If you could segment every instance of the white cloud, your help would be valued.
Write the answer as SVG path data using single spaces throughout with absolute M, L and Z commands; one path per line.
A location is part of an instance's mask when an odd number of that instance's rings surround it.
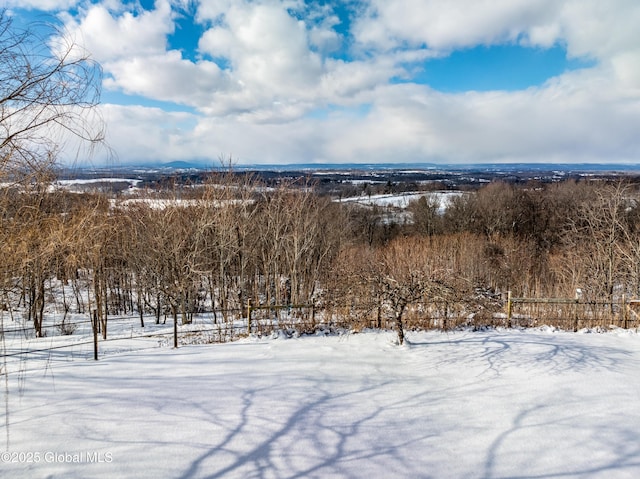
M 378 101 L 367 120 L 361 125 L 355 125 L 343 135 L 345 148 L 353 144 L 350 139 L 353 134 L 360 135 L 363 140 L 354 143 L 355 154 L 343 151 L 344 156 L 365 154 L 390 157 L 394 150 L 409 152 L 408 157 L 462 162 L 485 161 L 546 161 L 550 159 L 566 161 L 634 161 L 639 153 L 637 139 L 637 122 L 640 117 L 640 102 L 631 103 L 623 98 L 613 98 L 609 91 L 597 89 L 601 85 L 588 85 L 578 78 L 574 82 L 583 83 L 583 88 L 577 88 L 565 79 L 540 88 L 534 88 L 520 92 L 474 92 L 452 95 L 429 91 L 424 87 L 408 85 L 384 87 L 377 94 Z
M 513 161 L 635 161 L 638 155 L 637 126 L 640 116 L 640 103 L 610 98 L 606 92 L 599 96 L 558 82 L 543 89 L 532 89 L 517 93 L 497 92 L 471 93 L 452 95 L 439 93 L 418 85 L 395 85 L 380 87 L 372 96 L 375 100 L 370 109 L 357 113 L 348 109 L 339 109 L 323 118 L 295 118 L 285 122 L 260 123 L 242 118 L 198 117 L 168 113 L 157 110 L 136 109 L 134 117 L 127 108 L 118 107 L 117 128 L 120 137 L 111 140 L 128 145 L 122 157 L 136 158 L 140 155 L 158 159 L 216 158 L 221 155 L 230 155 L 242 162 L 252 163 L 341 162 L 402 162 L 427 161 L 472 162 Z
M 166 36 L 174 31 L 174 27 L 170 4 L 163 0 L 158 0 L 154 11 L 145 11 L 137 15 L 125 10 L 115 18 L 110 10 L 102 4 L 92 5 L 85 11 L 79 20 L 67 14 L 62 16 L 66 23 L 66 29 L 68 33 L 77 43 L 82 45 L 89 51 L 95 59 L 107 65 L 113 61 L 137 56 L 156 55 L 165 52 L 167 43 Z
M 618 79 L 622 87 L 634 92 L 634 96 L 640 96 L 640 49 L 630 50 L 614 55 L 611 59 L 611 63 L 615 73 L 616 78 Z
M 358 41 L 383 51 L 399 47 L 406 42 L 414 46 L 428 45 L 431 49 L 448 51 L 457 48 L 469 47 L 481 44 L 492 44 L 516 40 L 531 29 L 543 26 L 553 19 L 561 1 L 554 0 L 396 0 L 392 2 L 381 0 L 372 0 L 367 15 L 358 20 L 354 28 L 355 35 Z
M 198 152 L 189 143 L 189 138 L 197 120 L 193 115 L 186 113 L 167 112 L 157 108 L 151 108 L 139 106 L 123 106 L 106 104 L 101 106 L 102 115 L 108 126 L 107 131 L 107 140 L 110 145 L 116 146 L 117 160 L 126 162 L 137 161 L 169 161 L 173 159 L 195 158 Z M 96 158 L 96 162 L 104 161 L 104 158 Z
M 137 56 L 127 59 L 118 60 L 109 64 L 109 70 L 111 77 L 105 79 L 104 86 L 109 89 L 121 89 L 124 93 L 141 95 L 154 99 L 192 106 L 198 106 L 205 105 L 211 101 L 212 92 L 220 88 L 225 88 L 228 83 L 226 76 L 215 63 L 206 61 L 195 63 L 182 59 L 179 52 L 172 51 L 163 54 L 143 57 Z
M 69 9 L 77 5 L 81 0 L 2 0 L 0 3 L 0 8 L 35 10 L 47 11 L 48 12 L 64 10 Z
M 577 56 L 584 55 L 605 59 L 619 52 L 636 48 L 640 43 L 640 29 L 636 28 L 640 20 L 640 4 L 634 0 L 612 0 L 604 3 L 598 0 L 566 0 L 556 21 L 560 25 L 569 53 Z
M 328 60 L 326 72 L 321 81 L 322 94 L 332 103 L 350 103 L 354 99 L 358 100 L 358 94 L 365 92 L 370 92 L 377 86 L 386 83 L 390 77 L 402 74 L 404 70 L 396 66 L 392 57 L 382 55 L 372 60 L 347 62 L 342 60 Z
M 197 3 L 197 20 L 207 27 L 198 45 L 203 59 L 194 62 L 182 57 L 178 50 L 168 50 L 168 37 L 174 30 L 175 13 L 167 0 L 159 0 L 154 11 L 130 13 L 119 3 L 90 5 L 77 17 L 66 16 L 68 26 L 105 67 L 105 87 L 150 98 L 193 106 L 200 115 L 170 113 L 157 109 L 107 105 L 110 141 L 123 160 L 213 158 L 229 154 L 244 162 L 369 161 L 638 161 L 640 150 L 637 126 L 640 122 L 640 4 L 635 0 L 413 0 L 372 0 L 352 25 L 353 38 L 343 38 L 332 28 L 339 21 L 327 5 L 308 8 L 301 2 L 209 0 Z M 571 57 L 587 57 L 597 61 L 593 67 L 562 74 L 543 85 L 518 92 L 476 92 L 444 94 L 414 83 L 392 84 L 391 78 L 407 78 L 406 69 L 432 56 L 444 55 L 454 49 L 507 42 L 543 47 L 561 43 Z M 326 53 L 350 48 L 349 54 L 334 59 Z
M 622 56 L 624 64 L 629 59 L 636 59 L 637 47 L 640 43 L 640 4 L 635 0 L 612 0 L 605 2 L 598 0 L 447 0 L 398 0 L 391 2 L 383 0 L 371 0 L 367 14 L 359 18 L 354 25 L 354 35 L 361 46 L 383 51 L 393 50 L 406 45 L 415 47 L 426 46 L 432 50 L 448 52 L 454 49 L 474 47 L 479 44 L 489 45 L 505 43 L 518 43 L 530 46 L 550 47 L 557 42 L 566 46 L 569 56 L 592 58 L 605 63 Z M 619 72 L 629 80 L 629 72 L 626 66 Z
M 334 23 L 333 21 L 321 26 L 313 26 L 309 32 L 309 38 L 310 44 L 323 53 L 330 53 L 339 49 L 341 45 L 342 40 L 335 30 L 332 27 Z
M 310 50 L 305 25 L 291 17 L 281 6 L 252 4 L 231 8 L 226 12 L 224 24 L 215 26 L 205 33 L 200 42 L 201 51 L 215 57 L 225 57 L 230 62 L 234 77 L 244 88 L 264 92 L 268 99 L 282 95 L 300 95 L 309 88 L 314 88 L 322 69 L 322 62 L 320 56 Z
M 196 0 L 197 7 L 196 18 L 199 22 L 204 23 L 212 21 L 218 21 L 222 17 L 233 7 L 245 2 L 239 2 L 236 0 Z

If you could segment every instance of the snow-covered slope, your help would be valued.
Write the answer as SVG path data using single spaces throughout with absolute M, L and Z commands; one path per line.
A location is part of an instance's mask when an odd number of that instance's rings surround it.
M 50 364 L 45 369 L 9 375 L 9 452 L 2 453 L 2 477 L 110 478 L 123 477 L 150 478 L 523 478 L 640 478 L 640 336 L 623 330 L 602 334 L 579 334 L 540 329 L 523 331 L 441 332 L 410 333 L 408 346 L 397 347 L 394 333 L 385 332 L 287 339 L 249 339 L 229 344 L 157 349 L 109 355 L 96 362 L 84 359 Z

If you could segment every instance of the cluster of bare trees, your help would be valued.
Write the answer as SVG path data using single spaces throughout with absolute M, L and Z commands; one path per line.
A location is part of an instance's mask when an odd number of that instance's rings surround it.
M 613 302 L 625 297 L 638 297 L 640 290 L 640 206 L 637 186 L 627 182 L 608 183 L 584 181 L 566 181 L 561 183 L 516 185 L 504 183 L 492 183 L 481 189 L 456 196 L 444 208 L 436 195 L 427 196 L 411 204 L 412 221 L 391 230 L 376 218 L 374 209 L 367 223 L 373 230 L 354 238 L 336 262 L 333 289 L 349 314 L 357 310 L 369 318 L 387 315 L 395 320 L 401 342 L 403 338 L 403 315 L 410 304 L 441 301 L 444 305 L 463 301 L 467 306 L 465 313 L 476 314 L 490 309 L 491 299 L 511 291 L 515 296 L 572 298 L 577 294 L 584 300 Z
M 223 177 L 216 177 L 204 190 L 200 200 L 183 204 L 178 201 L 160 208 L 144 202 L 120 207 L 116 212 L 132 223 L 123 233 L 128 257 L 122 264 L 129 265 L 135 279 L 129 283 L 136 286 L 137 307 L 141 315 L 144 309 L 153 311 L 158 321 L 163 308 L 169 307 L 174 315 L 181 314 L 183 322 L 189 321 L 189 314 L 205 307 L 226 311 L 245 308 L 249 301 L 255 304 L 304 304 L 314 301 L 321 275 L 326 272 L 342 241 L 340 231 L 331 227 L 338 211 L 334 204 L 306 189 L 281 188 L 273 191 L 247 182 L 236 184 Z
M 496 182 L 474 192 L 461 193 L 442 206 L 437 196 L 428 194 L 408 207 L 409 214 L 336 202 L 314 192 L 313 185 L 286 185 L 275 189 L 229 174 L 213 175 L 210 182 L 184 200 L 175 195 L 172 202 L 156 203 L 148 199 L 116 202 L 97 194 L 75 195 L 51 189 L 51 168 L 63 140 L 70 138 L 93 145 L 103 140 L 101 124 L 93 119 L 99 91 L 100 68 L 60 34 L 44 37 L 16 30 L 6 12 L 0 12 L 0 295 L 2 310 L 24 314 L 40 337 L 47 306 L 58 305 L 65 313 L 72 311 L 95 315 L 105 336 L 109 314 L 138 314 L 143 325 L 145 315 L 154 314 L 157 323 L 167 313 L 186 322 L 198 310 L 242 311 L 249 303 L 267 305 L 321 303 L 338 312 L 342 307 L 374 314 L 380 325 L 383 317 L 393 319 L 403 341 L 403 319 L 409 307 L 424 300 L 468 301 L 471 309 L 486 308 L 482 298 L 510 291 L 519 296 L 572 296 L 578 291 L 587 298 L 612 299 L 620 295 L 640 295 L 640 209 L 634 184 L 608 184 L 589 181 L 518 185 Z
M 231 173 L 219 173 L 186 200 L 177 193 L 161 202 L 148 198 L 110 199 L 100 194 L 74 194 L 51 189 L 38 182 L 2 189 L 0 225 L 1 229 L 0 297 L 4 309 L 30 320 L 40 336 L 47 307 L 57 306 L 58 311 L 96 314 L 105 337 L 110 314 L 138 314 L 142 325 L 150 314 L 159 322 L 168 315 L 187 324 L 195 312 L 216 310 L 223 314 L 244 315 L 247 305 L 315 304 L 345 318 L 374 317 L 379 325 L 393 321 L 402 342 L 404 334 L 403 318 L 414 305 L 427 302 L 466 303 L 466 315 L 487 311 L 489 300 L 510 290 L 517 296 L 542 297 L 573 297 L 578 289 L 585 299 L 615 300 L 623 295 L 636 296 L 640 290 L 640 214 L 636 188 L 630 183 L 605 184 L 586 182 L 520 186 L 498 183 L 456 197 L 444 210 L 433 196 L 410 206 L 412 221 L 400 220 L 392 229 L 387 222 L 372 217 L 360 205 L 339 203 L 314 192 L 312 185 L 286 185 L 273 189 L 245 177 L 240 181 Z M 426 228 L 419 222 L 436 218 L 437 226 Z
M 37 334 L 42 334 L 42 321 L 47 301 L 45 283 L 53 271 L 64 278 L 61 252 L 74 242 L 74 216 L 70 216 L 65 198 L 51 195 L 46 189 L 51 179 L 51 169 L 63 144 L 68 143 L 93 146 L 103 142 L 103 132 L 96 108 L 99 97 L 101 69 L 76 45 L 66 41 L 64 36 L 46 25 L 41 25 L 34 30 L 17 28 L 8 12 L 0 9 L 0 185 L 0 253 L 1 257 L 0 288 L 3 309 L 24 306 Z
M 204 187 L 200 199 L 184 201 L 177 198 L 156 205 L 152 200 L 112 202 L 99 195 L 76 195 L 60 192 L 45 192 L 39 196 L 23 191 L 5 197 L 2 247 L 6 256 L 16 259 L 15 264 L 4 262 L 0 267 L 4 287 L 2 293 L 5 307 L 13 311 L 24 310 L 40 336 L 46 297 L 51 298 L 66 312 L 89 313 L 95 309 L 105 336 L 107 315 L 139 313 L 142 325 L 146 314 L 153 314 L 157 322 L 168 313 L 186 323 L 193 313 L 204 309 L 241 310 L 251 301 L 255 304 L 307 304 L 315 301 L 320 285 L 344 239 L 343 229 L 335 227 L 342 213 L 337 205 L 307 189 L 280 188 L 273 190 L 249 183 L 230 183 L 223 174 Z

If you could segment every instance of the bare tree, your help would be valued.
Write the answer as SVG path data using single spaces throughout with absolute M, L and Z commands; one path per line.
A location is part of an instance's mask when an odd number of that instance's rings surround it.
M 314 302 L 317 297 L 319 283 L 337 251 L 344 236 L 346 219 L 341 208 L 331 202 L 329 198 L 317 195 L 313 190 L 313 184 L 298 185 L 285 182 L 276 189 L 261 189 L 252 209 L 254 217 L 251 239 L 247 241 L 244 256 L 253 255 L 254 272 L 254 292 L 259 293 L 253 298 L 261 303 L 271 305 L 294 304 L 308 304 Z M 244 223 L 240 217 L 237 224 Z
M 93 145 L 103 142 L 104 133 L 95 108 L 99 100 L 101 69 L 81 48 L 50 28 L 43 26 L 37 30 L 45 33 L 36 34 L 34 30 L 20 30 L 14 26 L 12 19 L 5 11 L 0 11 L 0 172 L 3 176 L 20 177 L 30 177 L 33 172 L 48 168 L 55 160 L 56 154 L 66 140 L 83 140 L 79 143 Z
M 427 235 L 433 235 L 441 232 L 442 217 L 440 213 L 441 203 L 437 195 L 433 194 L 425 194 L 417 200 L 410 202 L 408 208 L 413 217 L 413 228 L 417 233 Z
M 337 265 L 337 276 L 341 276 L 337 293 L 340 297 L 340 301 L 355 301 L 369 310 L 377 301 L 378 317 L 384 310 L 390 313 L 398 335 L 399 345 L 405 342 L 404 315 L 409 305 L 426 300 L 442 300 L 456 293 L 449 285 L 455 277 L 448 268 L 440 262 L 437 254 L 432 251 L 432 243 L 428 237 L 399 237 L 382 246 L 375 248 L 350 248 L 345 250 L 346 254 L 338 259 L 346 265 Z
M 625 212 L 629 205 L 628 185 L 621 183 L 606 185 L 596 188 L 594 197 L 581 203 L 577 216 L 570 224 L 565 239 L 569 254 L 573 255 L 574 262 L 569 262 L 583 271 L 576 279 L 581 282 L 574 285 L 581 288 L 587 296 L 593 298 L 605 297 L 613 302 L 616 287 L 623 285 L 623 257 L 621 253 L 621 247 L 624 237 L 624 232 L 627 228 Z
M 27 208 L 43 199 L 43 189 L 37 185 L 51 179 L 49 173 L 66 141 L 75 144 L 76 154 L 80 153 L 80 145 L 94 146 L 104 141 L 103 129 L 96 107 L 99 101 L 101 70 L 98 64 L 90 59 L 88 54 L 53 28 L 42 25 L 36 30 L 22 30 L 15 25 L 6 10 L 0 10 L 0 182 L 11 182 L 36 189 L 36 195 L 13 188 L 1 187 L 0 196 L 22 194 L 27 201 Z M 43 213 L 28 212 L 19 207 L 12 211 L 3 211 L 3 226 L 9 230 L 3 236 L 15 239 L 13 252 L 22 255 L 20 261 L 29 278 L 29 290 L 33 293 L 30 309 L 37 321 L 36 330 L 40 335 L 44 297 L 43 282 L 55 257 L 56 246 L 45 235 L 57 233 L 62 222 L 60 216 L 43 217 Z M 2 263 L 0 277 L 8 278 L 14 272 L 4 270 L 8 263 Z M 16 236 L 19 231 L 37 232 L 21 239 Z M 7 449 L 9 441 L 7 421 Z
M 53 178 L 52 169 L 58 154 L 66 141 L 94 146 L 104 140 L 102 123 L 97 116 L 97 105 L 99 97 L 101 69 L 88 55 L 53 28 L 42 25 L 36 30 L 23 30 L 16 27 L 10 15 L 4 10 L 0 10 L 0 181 L 13 183 L 18 187 L 0 189 L 1 197 L 11 197 L 12 209 L 4 212 L 4 226 L 12 231 L 7 236 L 17 240 L 15 249 L 23 266 L 23 281 L 29 297 L 29 317 L 34 320 L 37 335 L 41 334 L 42 312 L 44 308 L 44 280 L 48 277 L 56 249 L 53 232 L 62 224 L 61 212 L 52 210 L 52 197 L 45 187 Z

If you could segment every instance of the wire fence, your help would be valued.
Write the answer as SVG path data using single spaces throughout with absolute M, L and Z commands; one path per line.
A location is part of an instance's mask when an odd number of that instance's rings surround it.
M 402 317 L 405 328 L 426 330 L 433 329 L 449 330 L 464 327 L 478 328 L 493 327 L 511 327 L 528 328 L 546 325 L 565 330 L 573 330 L 617 327 L 627 329 L 640 328 L 640 300 L 621 298 L 614 300 L 591 300 L 560 298 L 516 298 L 508 294 L 504 297 L 484 298 L 480 301 L 429 301 L 417 302 L 407 305 Z M 372 304 L 367 307 L 362 305 L 336 308 L 348 324 L 363 327 L 387 329 L 394 327 L 394 312 L 383 304 Z
M 576 331 L 586 328 L 602 328 L 619 327 L 625 329 L 640 327 L 640 301 L 627 299 L 623 296 L 618 301 L 572 299 L 560 298 L 514 298 L 508 297 L 506 305 L 507 320 L 509 326 L 532 327 L 544 324 L 554 326 L 563 329 Z
M 99 322 L 94 311 L 91 319 L 66 318 L 42 326 L 43 337 L 35 337 L 34 326 L 27 321 L 2 321 L 1 335 L 0 373 L 25 372 L 27 359 L 33 364 L 27 369 L 42 369 L 38 360 L 48 363 L 52 361 L 67 361 L 81 359 L 95 359 L 120 352 L 165 347 L 229 342 L 252 335 L 258 337 L 279 333 L 289 336 L 317 331 L 329 330 L 331 326 L 317 321 L 314 305 L 288 305 L 283 306 L 250 306 L 245 309 L 215 310 L 161 318 L 153 316 L 144 317 L 144 328 L 138 315 L 108 317 L 108 330 L 105 338 L 99 332 Z
M 33 357 L 48 361 L 58 360 L 95 359 L 118 352 L 198 344 L 223 343 L 251 336 L 259 338 L 272 335 L 330 334 L 338 330 L 379 329 L 394 329 L 395 313 L 386 304 L 364 305 L 270 305 L 253 306 L 249 304 L 244 309 L 208 311 L 167 318 L 145 317 L 145 327 L 141 326 L 139 315 L 108 317 L 109 333 L 105 339 L 97 334 L 97 322 L 94 318 L 66 320 L 68 329 L 63 329 L 60 321 L 44 325 L 45 338 L 34 338 L 32 325 L 23 322 L 15 325 L 2 324 L 2 349 L 0 369 L 4 372 L 23 371 L 25 367 L 11 367 Z M 593 301 L 559 298 L 517 298 L 509 296 L 482 303 L 431 301 L 418 302 L 408 305 L 403 312 L 404 328 L 410 330 L 448 330 L 464 327 L 479 329 L 489 327 L 508 327 L 531 328 L 545 325 L 575 331 L 584 328 L 603 328 L 618 327 L 628 329 L 640 327 L 640 300 Z

